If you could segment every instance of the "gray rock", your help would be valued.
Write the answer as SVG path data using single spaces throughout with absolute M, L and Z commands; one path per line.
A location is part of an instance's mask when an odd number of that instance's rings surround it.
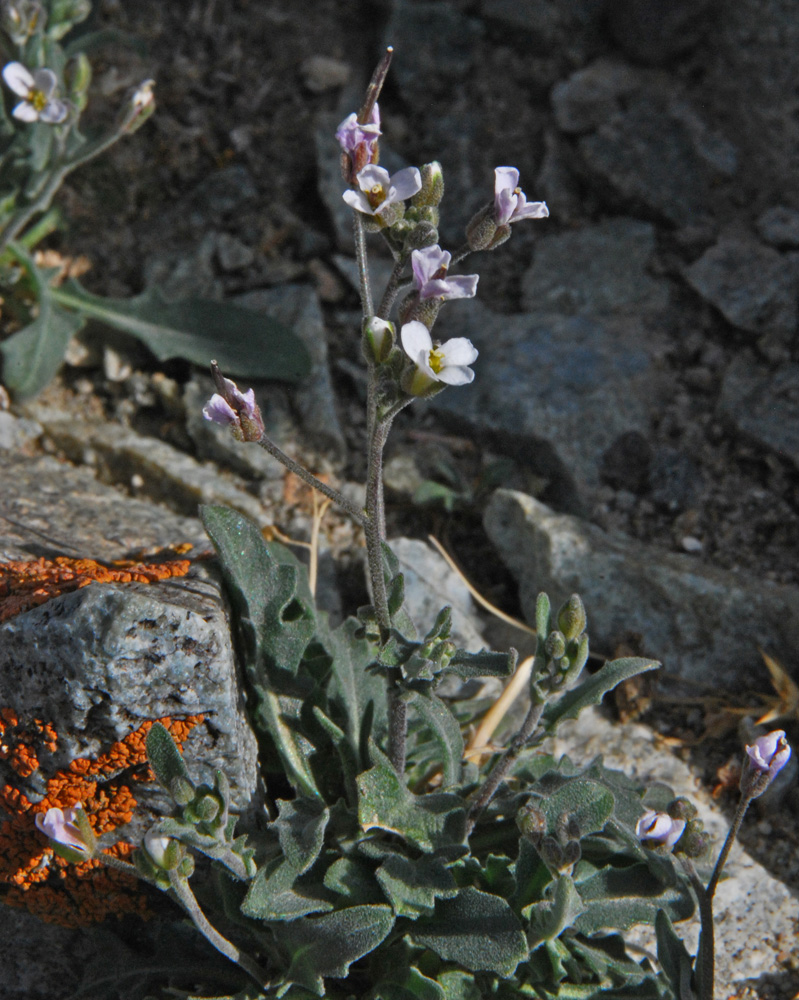
M 258 190 L 252 175 L 248 168 L 240 164 L 235 164 L 213 172 L 196 186 L 174 210 L 200 210 L 207 219 L 209 215 L 224 215 L 240 209 L 258 196 Z
M 794 334 L 797 324 L 797 280 L 791 262 L 773 249 L 754 241 L 746 241 L 735 238 L 724 238 L 709 249 L 684 272 L 688 282 L 700 295 L 717 308 L 732 325 L 747 332 L 762 335 L 767 334 L 783 341 Z
M 650 65 L 658 65 L 686 52 L 696 46 L 708 29 L 711 22 L 710 14 L 715 4 L 715 0 L 615 0 L 607 5 L 609 26 L 614 39 L 627 56 Z
M 425 634 L 432 626 L 438 613 L 446 605 L 451 605 L 453 626 L 451 637 L 456 644 L 470 651 L 478 651 L 487 645 L 475 623 L 475 606 L 467 586 L 461 577 L 451 569 L 441 555 L 423 541 L 406 538 L 391 539 L 390 546 L 398 559 L 405 579 L 406 606 L 421 635 Z
M 484 30 L 480 20 L 466 16 L 448 4 L 397 0 L 385 32 L 386 45 L 393 45 L 402 56 L 394 61 L 391 68 L 393 82 L 410 107 L 429 100 L 431 84 L 443 88 L 450 82 L 462 80 L 477 56 L 477 42 L 481 39 Z M 419 39 L 424 39 L 424 44 L 419 44 Z
M 761 214 L 756 221 L 756 225 L 761 238 L 770 245 L 780 249 L 799 249 L 799 210 L 783 206 L 774 206 Z
M 0 905 L 0 936 L 3 942 L 3 993 L 5 1000 L 61 1000 L 73 994 L 79 980 L 79 966 L 75 959 L 75 953 L 83 933 L 70 928 L 45 923 L 23 909 Z
M 218 233 L 216 250 L 220 266 L 226 272 L 241 270 L 252 264 L 255 259 L 255 253 L 252 248 L 246 245 L 242 241 L 228 233 Z
M 668 381 L 657 368 L 659 337 L 654 333 L 641 336 L 641 320 L 591 316 L 527 315 L 509 316 L 493 313 L 476 300 L 458 311 L 456 302 L 442 312 L 436 330 L 443 341 L 450 336 L 467 336 L 480 351 L 473 385 L 447 390 L 432 399 L 430 406 L 462 427 L 464 420 L 484 434 L 498 433 L 505 451 L 515 452 L 534 472 L 549 478 L 560 506 L 575 511 L 584 510 L 598 484 L 601 456 L 622 433 L 632 431 L 647 435 L 652 415 L 668 393 Z M 579 289 L 579 268 L 564 297 L 594 296 L 590 277 L 585 289 Z M 597 283 L 596 298 L 605 294 Z
M 320 55 L 313 55 L 304 60 L 300 68 L 304 83 L 308 90 L 315 94 L 323 93 L 344 86 L 350 78 L 351 70 L 349 64 L 338 59 Z
M 551 91 L 551 102 L 556 123 L 561 131 L 571 134 L 577 134 L 594 130 L 621 110 L 621 101 L 640 88 L 640 77 L 628 65 L 605 59 L 600 59 L 590 65 L 573 73 L 569 78 L 556 84 Z
M 729 876 L 720 883 L 714 901 L 716 950 L 716 988 L 723 997 L 739 991 L 735 987 L 745 978 L 758 978 L 766 971 L 776 970 L 781 964 L 780 952 L 795 936 L 796 901 L 790 891 L 736 844 L 724 872 Z M 599 754 L 603 754 L 605 766 L 618 769 L 645 784 L 662 782 L 670 786 L 677 796 L 685 796 L 696 805 L 717 854 L 726 836 L 729 825 L 728 819 L 685 762 L 664 748 L 656 733 L 642 725 L 608 720 L 596 708 L 582 711 L 578 720 L 570 721 L 560 727 L 557 736 L 546 749 L 559 756 L 566 753 L 575 761 L 587 763 Z M 675 925 L 677 932 L 693 956 L 698 950 L 699 920 L 695 918 Z M 641 926 L 632 930 L 628 939 L 654 952 L 656 948 L 652 928 Z
M 294 391 L 292 398 L 304 427 L 313 440 L 335 460 L 341 460 L 346 450 L 343 432 L 338 417 L 328 363 L 327 338 L 322 312 L 314 289 L 307 285 L 292 284 L 272 289 L 262 289 L 249 292 L 234 299 L 237 304 L 269 315 L 291 328 L 306 346 L 311 358 L 311 372 Z
M 93 584 L 15 616 L 0 626 L 0 704 L 11 707 L 21 719 L 50 721 L 59 736 L 57 752 L 42 762 L 42 776 L 67 767 L 72 759 L 97 756 L 151 719 L 204 714 L 206 723 L 195 726 L 184 749 L 193 775 L 212 783 L 215 769 L 222 769 L 229 778 L 239 812 L 248 806 L 258 784 L 256 741 L 246 719 L 229 628 L 218 583 L 203 574 L 156 584 Z
M 683 225 L 688 219 L 704 214 L 707 209 L 708 190 L 706 162 L 698 153 L 691 128 L 669 113 L 667 103 L 642 94 L 625 111 L 615 115 L 599 127 L 597 131 L 580 139 L 578 145 L 587 173 L 602 192 L 632 211 L 645 212 L 674 225 Z
M 262 505 L 241 487 L 222 477 L 215 466 L 201 463 L 184 452 L 156 438 L 141 435 L 120 425 L 79 423 L 59 413 L 54 416 L 42 413 L 42 422 L 49 437 L 73 461 L 90 465 L 96 469 L 100 478 L 108 482 L 134 485 L 149 498 L 163 503 L 180 513 L 192 516 L 201 503 L 217 503 L 229 506 L 248 516 L 262 526 L 271 525 L 271 518 Z
M 30 420 L 23 417 L 17 417 L 8 411 L 0 411 L 0 451 L 14 451 L 31 444 L 42 435 L 42 427 L 34 420 Z
M 604 0 L 528 0 L 522 3 L 516 0 L 481 0 L 480 9 L 483 19 L 499 21 L 506 28 L 517 32 L 522 31 L 530 37 L 526 40 L 534 53 L 548 55 L 555 51 L 568 53 L 577 61 L 581 62 L 599 46 L 599 32 L 604 4 Z
M 522 280 L 523 306 L 532 312 L 590 316 L 616 316 L 620 314 L 655 314 L 665 309 L 669 299 L 669 286 L 667 282 L 650 277 L 646 270 L 655 248 L 654 228 L 650 224 L 627 218 L 616 218 L 561 234 L 543 236 L 537 241 L 534 261 Z
M 662 661 L 665 674 L 724 691 L 748 689 L 757 684 L 769 691 L 768 677 L 761 663 L 759 648 L 766 641 L 769 653 L 782 662 L 790 663 L 799 638 L 799 588 L 758 581 L 701 565 L 694 556 L 659 551 L 566 515 L 557 514 L 525 494 L 500 489 L 493 496 L 485 514 L 485 529 L 509 569 L 519 581 L 521 602 L 528 621 L 533 621 L 537 592 L 545 590 L 556 606 L 574 592 L 580 593 L 586 605 L 592 648 L 607 655 L 634 634 L 643 652 Z
M 155 252 L 148 258 L 144 268 L 145 282 L 146 287 L 156 285 L 168 299 L 178 299 L 191 296 L 200 296 L 220 301 L 223 296 L 223 286 L 217 275 L 214 265 L 218 234 L 213 231 L 206 233 L 199 242 Z
M 762 446 L 776 452 L 799 468 L 799 365 L 793 363 L 779 366 L 775 371 L 745 354 L 733 360 L 724 376 L 718 407 L 719 413 L 734 425 L 739 432 Z

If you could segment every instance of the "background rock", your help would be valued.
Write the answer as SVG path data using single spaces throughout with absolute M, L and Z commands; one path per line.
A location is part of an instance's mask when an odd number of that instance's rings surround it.
M 556 607 L 573 592 L 579 593 L 586 605 L 592 649 L 611 657 L 619 646 L 633 646 L 639 653 L 662 660 L 664 674 L 718 691 L 750 689 L 755 683 L 764 694 L 770 687 L 758 648 L 762 646 L 779 661 L 790 665 L 799 639 L 799 588 L 756 581 L 699 564 L 692 557 L 659 551 L 617 535 L 608 535 L 596 526 L 567 515 L 557 514 L 528 495 L 501 489 L 494 494 L 485 512 L 485 529 L 509 569 L 519 581 L 520 596 L 526 619 L 533 623 L 536 594 L 545 590 Z

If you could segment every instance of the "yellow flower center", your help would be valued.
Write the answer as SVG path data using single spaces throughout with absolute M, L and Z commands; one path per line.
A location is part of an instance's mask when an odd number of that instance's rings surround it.
M 440 349 L 432 348 L 429 353 L 428 362 L 430 368 L 435 374 L 439 374 L 445 363 L 443 354 Z
M 37 113 L 39 113 L 46 107 L 48 100 L 44 92 L 40 90 L 31 88 L 27 97 L 28 102 L 33 106 Z
M 369 191 L 365 192 L 368 201 L 372 209 L 376 209 L 386 198 L 386 192 L 382 185 L 376 183 Z

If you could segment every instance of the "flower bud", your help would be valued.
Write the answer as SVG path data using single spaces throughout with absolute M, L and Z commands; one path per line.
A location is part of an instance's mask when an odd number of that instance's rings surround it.
M 697 815 L 698 811 L 695 805 L 688 799 L 684 797 L 680 797 L 673 800 L 668 806 L 666 810 L 669 815 L 672 819 L 683 820 L 687 822 L 694 820 Z
M 439 237 L 437 224 L 429 220 L 422 219 L 417 222 L 412 227 L 403 240 L 405 250 L 423 249 L 437 244 Z
M 586 625 L 586 613 L 581 598 L 576 594 L 572 594 L 559 611 L 557 616 L 558 626 L 568 640 L 575 640 L 584 632 Z
M 545 649 L 549 658 L 553 660 L 560 660 L 566 654 L 566 643 L 564 635 L 558 629 L 550 632 L 545 641 Z
M 564 865 L 564 850 L 555 838 L 551 836 L 545 836 L 538 849 L 541 856 L 545 863 L 548 867 L 558 869 Z
M 680 853 L 694 859 L 698 859 L 707 853 L 711 840 L 709 833 L 705 830 L 702 821 L 697 819 L 692 819 L 687 822 L 685 830 L 679 841 L 678 849 Z
M 662 846 L 667 849 L 674 846 L 683 834 L 686 824 L 684 820 L 674 819 L 664 812 L 657 812 L 647 809 L 636 825 L 636 834 L 646 846 Z
M 581 846 L 578 840 L 570 840 L 564 845 L 563 852 L 563 858 L 562 867 L 570 867 L 577 863 L 581 857 Z
M 751 799 L 760 796 L 779 772 L 787 763 L 791 755 L 791 749 L 782 730 L 777 730 L 760 737 L 750 746 L 745 746 L 746 756 L 740 782 L 741 793 Z
M 493 203 L 478 211 L 468 223 L 466 229 L 466 239 L 470 250 L 475 251 L 490 249 L 497 232 L 497 226 L 494 216 Z M 508 237 L 510 234 L 510 227 L 506 227 L 508 231 Z
M 167 836 L 160 835 L 152 829 L 145 833 L 143 840 L 143 847 L 150 859 L 156 867 L 166 871 L 173 869 L 178 865 L 182 852 L 181 846 L 178 842 Z
M 0 28 L 8 34 L 14 44 L 18 46 L 24 46 L 30 36 L 45 16 L 42 10 L 41 3 L 36 0 L 16 0 L 12 3 L 3 3 L 0 7 Z
M 185 854 L 181 859 L 177 867 L 177 873 L 184 878 L 190 878 L 194 872 L 195 868 L 195 861 L 191 854 Z
M 220 803 L 214 794 L 208 794 L 199 799 L 195 806 L 195 811 L 200 821 L 207 823 L 212 822 L 219 815 L 220 807 Z
M 169 788 L 170 793 L 177 804 L 181 806 L 186 806 L 193 800 L 195 793 L 194 787 L 189 780 L 181 776 L 176 776 L 170 781 Z
M 419 192 L 412 197 L 412 205 L 416 207 L 425 207 L 429 206 L 436 207 L 440 204 L 444 193 L 444 186 L 443 171 L 439 162 L 434 161 L 424 165 L 421 169 L 422 186 Z
M 363 350 L 368 360 L 379 364 L 387 359 L 395 343 L 396 333 L 394 324 L 379 317 L 373 316 L 364 320 L 363 327 Z

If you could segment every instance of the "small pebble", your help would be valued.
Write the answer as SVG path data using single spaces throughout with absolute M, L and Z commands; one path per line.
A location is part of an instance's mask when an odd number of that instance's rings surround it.
M 697 538 L 693 536 L 685 536 L 681 539 L 680 543 L 683 550 L 689 553 L 701 553 L 703 549 L 703 543 Z
M 315 55 L 304 60 L 300 69 L 305 86 L 313 93 L 321 93 L 338 88 L 346 84 L 350 76 L 350 68 L 348 64 L 340 60 L 319 55 Z

